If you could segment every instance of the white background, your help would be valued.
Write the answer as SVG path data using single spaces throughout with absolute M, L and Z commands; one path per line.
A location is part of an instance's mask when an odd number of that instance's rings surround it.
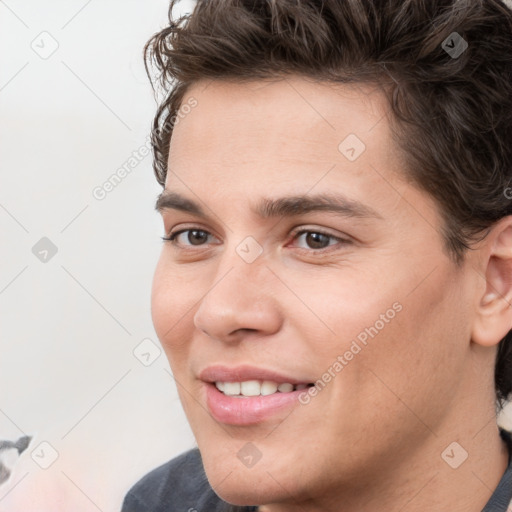
M 142 49 L 146 40 L 166 23 L 167 0 L 4 0 L 0 6 L 0 439 L 16 439 L 24 433 L 34 436 L 29 449 L 20 457 L 8 482 L 0 486 L 0 512 L 118 511 L 126 490 L 144 473 L 195 444 L 181 408 L 168 365 L 163 353 L 147 367 L 132 352 L 146 338 L 151 354 L 158 355 L 158 343 L 150 319 L 150 294 L 152 275 L 160 249 L 162 229 L 153 205 L 160 188 L 152 175 L 151 156 L 145 157 L 102 201 L 93 197 L 93 190 L 104 183 L 144 145 L 156 105 L 143 68 Z M 32 253 L 33 246 L 43 237 L 49 238 L 59 251 L 45 263 Z M 512 429 L 512 413 L 502 421 Z M 59 44 L 52 56 L 45 54 Z
M 165 26 L 168 0 L 5 0 L 0 7 L 0 439 L 15 440 L 24 433 L 35 437 L 18 462 L 8 482 L 0 486 L 0 512 L 118 511 L 126 490 L 144 473 L 194 445 L 164 354 L 147 367 L 134 357 L 133 350 L 146 337 L 158 344 L 150 318 L 150 294 L 152 275 L 161 248 L 161 221 L 153 206 L 160 188 L 153 177 L 150 156 L 145 158 L 101 201 L 92 194 L 145 143 L 156 106 L 143 66 L 142 49 L 149 36 Z M 44 264 L 32 252 L 32 247 L 44 236 L 56 245 L 59 252 Z M 49 442 L 59 456 L 47 470 L 39 466 L 52 461 L 52 449 L 40 442 Z M 57 50 L 49 57 L 45 54 L 58 44 Z

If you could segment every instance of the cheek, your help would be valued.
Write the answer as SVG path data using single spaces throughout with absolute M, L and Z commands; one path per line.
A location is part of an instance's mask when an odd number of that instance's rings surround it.
M 183 347 L 189 337 L 192 324 L 191 318 L 193 314 L 194 306 L 198 299 L 195 287 L 188 284 L 183 272 L 177 272 L 173 266 L 166 263 L 163 253 L 154 272 L 151 297 L 151 314 L 156 333 L 166 352 L 168 357 L 172 349 Z
M 405 288 L 397 297 L 403 309 L 369 343 L 361 354 L 358 386 L 377 408 L 386 404 L 404 412 L 404 403 L 432 427 L 440 421 L 445 414 L 459 385 L 460 376 L 464 373 L 470 336 L 469 323 L 463 297 L 460 292 L 460 285 L 453 281 L 449 272 L 443 273 L 439 268 L 439 274 L 424 283 L 412 293 Z M 432 396 L 436 396 L 436 401 L 432 403 Z M 412 422 L 417 420 L 411 415 Z
M 302 338 L 313 346 L 309 347 L 316 360 L 324 366 L 349 350 L 355 340 L 363 349 L 370 344 L 371 340 L 382 337 L 401 314 L 401 310 L 399 285 L 393 286 L 387 281 L 379 286 L 378 279 L 370 271 L 363 275 L 358 270 L 347 265 L 336 273 L 321 273 L 305 276 L 299 272 L 286 274 L 286 282 L 293 283 L 294 295 L 289 294 L 285 314 L 294 324 L 301 326 L 300 332 L 309 333 Z
M 313 333 L 312 322 L 317 326 L 317 334 L 308 338 L 316 342 L 309 348 L 317 370 L 343 375 L 333 387 L 341 403 L 352 400 L 357 394 L 359 404 L 362 397 L 376 404 L 397 401 L 397 394 L 409 403 L 424 407 L 434 393 L 447 403 L 464 366 L 470 334 L 465 296 L 462 287 L 448 266 L 442 266 L 425 281 L 429 268 L 428 264 L 418 265 L 421 269 L 401 266 L 409 269 L 409 275 L 400 274 L 400 264 L 385 275 L 381 272 L 362 276 L 347 270 L 340 272 L 340 279 L 334 286 L 332 281 L 308 280 L 308 286 L 295 288 L 297 295 L 307 297 L 308 308 L 318 314 L 316 318 L 303 307 L 291 313 L 303 326 L 302 332 Z M 342 356 L 342 363 L 335 366 L 338 356 Z M 391 275 L 398 276 L 391 287 Z

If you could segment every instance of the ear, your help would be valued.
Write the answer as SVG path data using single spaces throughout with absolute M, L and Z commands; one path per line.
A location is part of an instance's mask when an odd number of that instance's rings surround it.
M 512 328 L 512 215 L 502 219 L 494 225 L 484 241 L 481 250 L 483 258 L 483 268 L 486 282 L 485 293 L 480 297 L 472 331 L 472 340 L 479 345 L 491 347 L 498 344 Z

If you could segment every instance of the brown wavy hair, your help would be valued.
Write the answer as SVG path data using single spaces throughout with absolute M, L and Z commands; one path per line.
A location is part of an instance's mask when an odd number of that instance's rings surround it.
M 512 212 L 512 78 L 512 11 L 498 0 L 198 0 L 192 13 L 179 17 L 172 16 L 178 0 L 172 0 L 169 9 L 169 25 L 151 38 L 145 48 L 146 69 L 154 87 L 164 93 L 152 125 L 155 176 L 161 185 L 165 183 L 171 135 L 186 91 L 192 84 L 205 79 L 257 80 L 298 75 L 335 83 L 371 83 L 382 88 L 391 106 L 393 135 L 407 161 L 409 179 L 432 196 L 439 206 L 443 219 L 443 239 L 447 252 L 459 266 L 473 242 L 483 239 L 492 225 Z M 498 345 L 495 373 L 496 394 L 500 408 L 512 391 L 512 330 Z M 456 47 L 453 37 L 463 38 L 468 47 L 460 56 L 449 54 L 450 47 Z

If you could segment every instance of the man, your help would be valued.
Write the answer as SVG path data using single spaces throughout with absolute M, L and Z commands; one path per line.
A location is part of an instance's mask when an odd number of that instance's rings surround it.
M 270 512 L 314 511 L 505 512 L 512 498 L 511 438 L 496 423 L 496 403 L 501 408 L 512 390 L 512 54 L 512 13 L 500 0 L 261 0 L 201 0 L 189 18 L 170 19 L 170 25 L 152 38 L 147 47 L 148 60 L 156 64 L 167 93 L 156 115 L 153 131 L 156 176 L 164 189 L 156 204 L 164 222 L 165 240 L 154 278 L 151 309 L 155 328 L 168 357 L 198 447 L 155 470 L 135 485 L 125 498 L 123 512 L 254 510 Z

